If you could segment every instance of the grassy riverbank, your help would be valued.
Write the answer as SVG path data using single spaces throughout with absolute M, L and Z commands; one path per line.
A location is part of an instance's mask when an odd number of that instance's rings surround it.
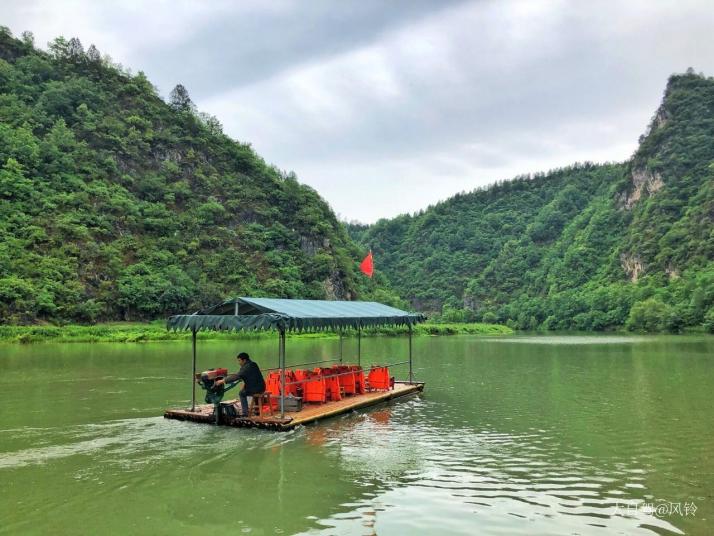
M 89 326 L 81 325 L 70 325 L 60 326 L 46 325 L 24 326 L 0 326 L 0 342 L 17 343 L 56 342 L 139 342 L 190 339 L 191 335 L 188 331 L 179 332 L 167 331 L 163 320 L 146 323 L 106 323 Z M 417 335 L 454 335 L 458 334 L 499 335 L 513 333 L 511 329 L 503 325 L 476 323 L 427 323 L 416 325 L 413 332 Z M 276 333 L 268 332 L 237 333 L 231 332 L 202 331 L 197 335 L 201 340 L 220 339 L 274 337 Z M 407 334 L 407 327 L 384 327 L 376 329 L 365 329 L 362 336 L 385 336 Z M 325 332 L 289 334 L 290 337 L 331 338 L 339 336 L 336 332 L 324 331 Z

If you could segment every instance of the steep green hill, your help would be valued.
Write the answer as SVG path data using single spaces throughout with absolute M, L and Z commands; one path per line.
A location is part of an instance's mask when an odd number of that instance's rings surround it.
M 368 228 L 350 226 L 353 237 L 374 251 L 377 264 L 403 298 L 409 299 L 418 309 L 436 312 L 451 320 L 463 318 L 505 322 L 523 329 L 607 329 L 626 325 L 634 329 L 660 330 L 705 324 L 714 330 L 714 80 L 690 72 L 670 77 L 663 100 L 631 161 L 620 164 L 585 164 L 515 180 L 454 197 L 413 216 L 408 215 L 381 221 Z
M 351 298 L 377 296 L 388 301 L 393 295 L 357 272 L 357 261 L 363 256 L 320 195 L 294 178 L 266 164 L 247 144 L 236 142 L 223 134 L 217 119 L 197 112 L 184 89 L 178 85 L 167 105 L 143 74 L 132 75 L 103 58 L 92 45 L 86 52 L 78 40 L 56 39 L 45 53 L 35 48 L 30 35 L 15 40 L 6 28 L 0 28 L 0 322 L 31 322 L 36 320 L 89 321 L 108 319 L 153 318 L 215 303 L 230 295 L 261 295 L 310 298 Z

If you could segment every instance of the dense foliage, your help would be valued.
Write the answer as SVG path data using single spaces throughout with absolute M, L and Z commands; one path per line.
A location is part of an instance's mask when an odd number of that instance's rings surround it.
M 78 39 L 56 39 L 46 52 L 36 49 L 30 33 L 15 40 L 6 28 L 0 28 L 0 321 L 14 323 L 40 320 L 73 321 L 154 318 L 216 303 L 231 295 L 343 299 L 373 297 L 390 302 L 395 298 L 379 281 L 367 281 L 357 270 L 356 262 L 365 254 L 354 245 L 328 205 L 310 188 L 267 164 L 246 144 L 236 142 L 223 134 L 217 118 L 198 113 L 183 85 L 176 86 L 166 104 L 143 74 L 132 75 L 101 55 L 93 45 L 86 52 Z
M 421 310 L 434 312 L 449 320 L 476 320 L 505 322 L 521 329 L 567 329 L 602 330 L 624 326 L 638 330 L 679 330 L 686 326 L 705 326 L 714 332 L 714 80 L 690 72 L 670 77 L 662 103 L 632 160 L 621 164 L 584 164 L 534 176 L 522 177 L 484 189 L 457 196 L 417 214 L 383 220 L 370 227 L 349 225 L 351 236 L 373 250 L 379 266 L 385 273 L 397 292 Z
M 135 342 L 191 339 L 191 331 L 171 331 L 166 329 L 165 321 L 158 320 L 150 322 L 108 322 L 90 325 L 65 324 L 61 326 L 47 325 L 0 325 L 0 343 L 63 342 Z M 414 335 L 455 335 L 459 334 L 480 335 L 505 335 L 513 333 L 512 329 L 503 325 L 476 323 L 459 323 L 428 322 L 415 325 L 412 331 Z M 275 338 L 275 333 L 268 331 L 254 331 L 242 332 L 205 330 L 198 333 L 198 339 L 227 339 L 235 341 L 236 337 L 253 339 L 258 338 Z M 404 335 L 408 333 L 408 326 L 382 326 L 362 329 L 361 337 Z M 317 332 L 288 332 L 287 337 L 306 339 L 339 338 L 339 332 L 321 331 Z M 350 329 L 342 334 L 346 337 L 357 337 L 356 331 Z

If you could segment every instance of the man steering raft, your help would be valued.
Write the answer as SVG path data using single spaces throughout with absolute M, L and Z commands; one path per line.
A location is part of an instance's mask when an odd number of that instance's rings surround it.
M 236 356 L 240 365 L 240 370 L 235 374 L 230 374 L 223 380 L 216 380 L 216 386 L 224 385 L 226 383 L 233 383 L 239 381 L 243 381 L 245 386 L 240 390 L 239 395 L 243 417 L 248 416 L 248 397 L 256 394 L 260 394 L 265 391 L 266 385 L 262 374 L 257 364 L 251 360 L 247 352 L 241 352 Z

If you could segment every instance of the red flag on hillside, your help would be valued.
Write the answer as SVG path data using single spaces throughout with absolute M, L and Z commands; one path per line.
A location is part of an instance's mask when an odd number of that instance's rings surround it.
M 373 275 L 373 258 L 371 249 L 368 254 L 362 261 L 360 264 L 360 270 L 366 275 L 371 278 Z

